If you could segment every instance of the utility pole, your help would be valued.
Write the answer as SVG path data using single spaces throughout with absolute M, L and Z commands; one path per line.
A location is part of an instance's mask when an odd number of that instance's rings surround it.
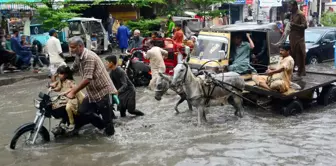
M 321 20 L 322 6 L 322 0 L 319 0 L 319 10 L 318 23 L 321 24 Z
M 259 19 L 259 14 L 260 4 L 260 0 L 258 0 L 257 5 L 257 12 L 256 21 L 260 20 Z

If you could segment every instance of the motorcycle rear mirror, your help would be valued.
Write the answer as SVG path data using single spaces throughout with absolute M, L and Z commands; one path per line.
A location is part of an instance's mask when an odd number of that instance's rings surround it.
M 45 95 L 44 93 L 40 92 L 38 96 L 39 96 L 39 98 L 43 99 Z

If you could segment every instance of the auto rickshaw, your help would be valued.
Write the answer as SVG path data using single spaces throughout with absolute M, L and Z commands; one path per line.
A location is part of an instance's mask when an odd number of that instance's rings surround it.
M 234 24 L 230 25 L 216 26 L 202 30 L 199 34 L 196 45 L 188 63 L 190 64 L 191 68 L 196 69 L 200 68 L 203 64 L 211 60 L 217 62 L 211 62 L 204 65 L 204 68 L 208 70 L 212 70 L 216 72 L 225 72 L 230 64 L 230 53 L 233 51 L 232 36 L 238 33 L 243 33 L 243 41 L 247 41 L 245 34 L 250 32 L 252 40 L 254 39 L 264 41 L 266 45 L 264 53 L 262 56 L 263 61 L 251 61 L 251 65 L 259 72 L 257 73 L 262 73 L 267 70 L 267 66 L 273 64 L 277 62 L 279 58 L 279 48 L 270 43 L 275 43 L 281 38 L 281 34 L 275 23 L 265 23 L 247 22 L 249 23 Z M 255 48 L 262 46 L 255 44 Z
M 200 20 L 196 18 L 184 17 L 177 17 L 175 16 L 172 18 L 176 25 L 177 24 L 182 25 L 182 29 L 184 29 L 184 23 L 183 25 L 184 20 L 186 22 L 189 29 L 193 32 L 195 36 L 197 36 L 201 30 L 202 26 L 202 22 L 200 22 Z
M 112 47 L 109 47 L 110 44 L 108 39 L 108 35 L 107 31 L 103 27 L 101 19 L 89 18 L 83 18 L 77 17 L 79 18 L 73 18 L 67 21 L 69 25 L 69 38 L 73 37 L 74 36 L 80 36 L 83 38 L 86 48 L 91 50 L 97 53 L 97 54 L 101 54 L 103 52 L 107 51 Z M 69 56 L 75 56 L 70 53 Z
M 45 46 L 47 42 L 50 37 L 48 30 L 43 29 L 42 24 L 36 23 L 34 23 L 30 25 L 31 36 L 30 37 L 30 43 L 33 43 L 34 40 L 38 40 L 42 45 L 43 47 Z M 68 44 L 66 40 L 66 36 L 65 29 L 67 28 L 65 28 L 58 32 L 58 39 L 60 40 L 63 53 L 64 53 L 68 52 Z

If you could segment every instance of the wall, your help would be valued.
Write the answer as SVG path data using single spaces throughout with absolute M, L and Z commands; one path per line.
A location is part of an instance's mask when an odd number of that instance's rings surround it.
M 135 20 L 139 18 L 139 10 L 135 7 L 129 6 L 131 5 L 127 5 L 123 6 L 120 5 L 116 6 L 109 6 L 108 8 L 109 14 L 110 12 L 113 16 L 115 18 L 119 20 Z

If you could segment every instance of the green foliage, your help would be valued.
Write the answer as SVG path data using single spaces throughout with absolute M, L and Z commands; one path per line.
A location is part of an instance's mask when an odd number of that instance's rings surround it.
M 191 0 L 194 4 L 198 5 L 203 12 L 207 10 L 209 6 L 214 4 L 221 3 L 226 3 L 234 1 L 232 0 Z
M 42 0 L 38 3 L 44 5 L 39 7 L 36 3 L 32 2 L 28 2 L 23 0 L 16 0 L 18 1 L 11 2 L 9 3 L 23 4 L 35 9 L 36 9 L 38 15 L 34 15 L 34 19 L 35 18 L 40 22 L 41 22 L 43 28 L 47 30 L 54 28 L 54 29 L 59 30 L 60 30 L 68 25 L 67 24 L 66 20 L 71 19 L 71 18 L 80 16 L 79 11 L 86 9 L 90 6 L 89 5 L 81 4 L 73 4 L 71 0 L 66 0 L 62 2 L 61 2 L 54 0 Z M 97 1 L 95 1 L 94 4 L 101 2 L 101 0 Z
M 119 0 L 118 4 L 122 4 L 133 5 L 138 7 L 142 7 L 146 6 L 147 7 L 151 7 L 152 4 L 165 4 L 165 0 Z
M 228 11 L 224 10 L 213 10 L 215 11 L 202 12 L 198 12 L 197 15 L 202 16 L 208 16 L 214 18 L 212 17 L 216 17 L 220 16 L 221 13 L 224 17 L 224 14 Z
M 133 31 L 136 29 L 140 30 L 141 34 L 146 37 L 150 35 L 152 31 L 159 31 L 161 27 L 161 22 L 165 20 L 162 19 L 157 19 L 153 20 L 145 20 L 133 21 L 129 21 L 125 24 Z
M 336 13 L 334 12 L 327 12 L 323 14 L 321 18 L 321 23 L 325 26 L 331 27 L 335 27 L 336 25 Z
M 170 3 L 167 3 L 166 7 L 165 5 L 166 10 L 160 10 L 158 14 L 162 16 L 172 15 L 173 16 L 182 16 L 183 14 L 185 5 L 186 5 L 184 0 L 179 1 L 177 4 Z

